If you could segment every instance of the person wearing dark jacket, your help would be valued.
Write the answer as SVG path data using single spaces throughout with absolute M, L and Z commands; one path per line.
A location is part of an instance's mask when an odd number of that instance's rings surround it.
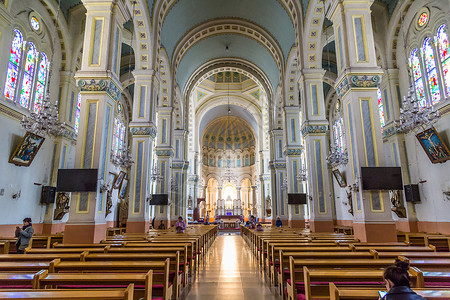
M 277 217 L 276 222 L 276 227 L 282 227 L 282 222 L 280 218 L 281 217 Z
M 408 271 L 409 269 L 409 263 L 396 259 L 395 265 L 387 267 L 383 276 L 388 293 L 384 297 L 379 299 L 388 300 L 420 300 L 425 299 L 411 290 L 410 285 L 410 279 Z
M 24 254 L 24 251 L 29 245 L 30 240 L 34 233 L 34 230 L 32 226 L 32 222 L 31 218 L 26 218 L 24 219 L 23 220 L 23 227 L 21 228 L 18 226 L 16 227 L 15 236 L 17 239 L 16 244 L 17 254 Z

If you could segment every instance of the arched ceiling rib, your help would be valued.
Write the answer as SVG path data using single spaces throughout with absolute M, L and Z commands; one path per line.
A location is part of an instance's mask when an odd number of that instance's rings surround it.
M 291 48 L 295 42 L 295 30 L 290 16 L 283 5 L 278 0 L 266 0 L 262 2 L 258 0 L 249 0 L 245 1 L 237 0 L 183 0 L 176 3 L 170 10 L 164 20 L 161 33 L 161 42 L 171 58 L 176 45 L 181 38 L 190 30 L 207 20 L 211 20 L 219 18 L 237 18 L 247 20 L 264 28 L 276 39 L 282 50 L 284 57 L 287 57 Z
M 255 65 L 248 61 L 241 59 L 233 58 L 235 59 L 229 59 L 222 58 L 220 59 L 216 59 L 209 61 L 198 68 L 189 78 L 184 91 L 185 97 L 189 97 L 192 91 L 205 79 L 219 72 L 224 72 L 228 71 L 241 73 L 255 81 L 266 93 L 271 100 L 272 96 L 272 91 L 270 88 L 270 82 L 264 72 Z
M 273 91 L 279 83 L 280 76 L 276 63 L 268 50 L 257 42 L 247 37 L 240 35 L 233 34 L 229 35 L 220 35 L 207 38 L 194 45 L 186 54 L 180 64 L 177 71 L 176 79 L 183 90 L 191 74 L 199 67 L 206 62 L 218 58 L 241 58 L 251 62 L 261 68 L 270 81 Z M 229 50 L 225 49 L 225 45 L 229 45 Z

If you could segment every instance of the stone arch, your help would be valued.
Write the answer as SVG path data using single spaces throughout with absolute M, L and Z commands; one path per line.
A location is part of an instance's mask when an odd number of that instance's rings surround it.
M 310 0 L 304 21 L 304 32 L 306 36 L 305 41 L 301 44 L 303 48 L 302 50 L 303 54 L 303 67 L 313 69 L 322 68 L 322 34 L 324 21 L 325 17 L 324 12 L 325 10 L 324 1 L 316 0 Z

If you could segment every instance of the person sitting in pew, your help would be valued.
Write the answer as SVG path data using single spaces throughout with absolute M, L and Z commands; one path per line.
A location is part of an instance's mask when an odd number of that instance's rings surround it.
M 276 227 L 280 227 L 281 229 L 282 225 L 282 222 L 280 218 L 281 217 L 277 217 L 276 223 Z
M 390 300 L 418 300 L 425 299 L 414 292 L 410 288 L 410 279 L 408 271 L 409 269 L 409 264 L 406 262 L 397 259 L 394 265 L 388 267 L 385 271 L 383 276 L 388 293 L 384 297 L 379 299 Z
M 176 229 L 176 232 L 179 233 L 184 233 L 185 231 L 186 226 L 185 222 L 184 222 L 182 217 L 180 216 L 178 219 L 178 220 L 175 225 Z
M 258 223 L 256 227 L 255 231 L 263 231 L 263 228 L 261 223 Z
M 21 228 L 18 226 L 16 227 L 15 236 L 17 238 L 16 245 L 17 250 L 17 254 L 24 254 L 24 250 L 28 247 L 30 240 L 34 233 L 34 230 L 32 226 L 32 222 L 31 218 L 24 218 L 23 221 L 23 227 Z
M 158 227 L 159 230 L 164 230 L 165 228 L 166 230 L 165 225 L 163 221 L 162 219 L 160 222 L 160 225 Z

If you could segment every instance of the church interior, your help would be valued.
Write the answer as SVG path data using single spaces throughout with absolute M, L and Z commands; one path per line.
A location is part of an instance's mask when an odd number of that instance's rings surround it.
M 230 299 L 387 299 L 392 291 L 384 268 L 407 261 L 412 291 L 427 299 L 450 299 L 450 0 L 25 0 L 0 0 L 0 88 L 0 161 L 0 299 Z M 388 289 L 386 298 L 377 293 Z

